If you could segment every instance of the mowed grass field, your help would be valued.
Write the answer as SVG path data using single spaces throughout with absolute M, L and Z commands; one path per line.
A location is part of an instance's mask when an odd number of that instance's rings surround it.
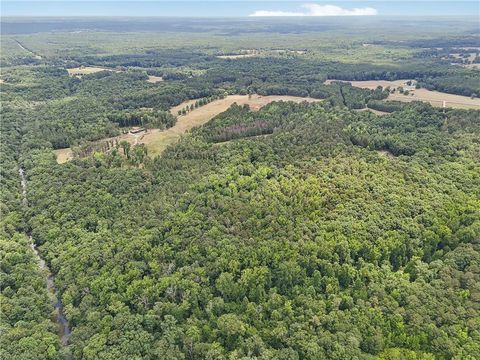
M 417 89 L 411 86 L 406 85 L 407 80 L 386 81 L 384 80 L 370 80 L 368 81 L 349 81 L 353 86 L 361 88 L 372 89 L 376 89 L 378 86 L 394 88 L 402 87 L 410 93 L 407 95 L 398 93 L 390 94 L 387 100 L 394 100 L 406 102 L 417 101 L 422 101 L 429 102 L 432 106 L 439 107 L 446 107 L 466 109 L 480 109 L 480 98 L 470 98 L 470 97 L 429 90 L 421 88 Z M 326 84 L 328 84 L 336 80 L 327 80 Z

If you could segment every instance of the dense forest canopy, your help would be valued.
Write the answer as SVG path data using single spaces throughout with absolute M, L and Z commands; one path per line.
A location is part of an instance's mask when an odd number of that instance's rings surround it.
M 327 20 L 324 24 L 269 21 L 259 22 L 208 20 L 187 23 L 181 32 L 173 19 L 162 22 L 137 21 L 115 34 L 122 22 L 108 20 L 99 28 L 77 33 L 96 24 L 92 19 L 28 21 L 2 21 L 0 163 L 2 191 L 0 242 L 1 311 L 0 323 L 1 359 L 413 359 L 477 359 L 480 348 L 480 110 L 436 108 L 425 102 L 388 101 L 389 88 L 365 89 L 352 86 L 347 80 L 416 80 L 417 87 L 475 98 L 480 92 L 480 70 L 450 62 L 446 57 L 479 41 L 470 22 L 395 22 L 389 34 L 381 31 L 382 22 Z M 200 127 L 192 129 L 157 157 L 149 156 L 146 145 L 113 140 L 130 131 L 171 129 L 187 112 L 195 112 L 230 95 L 288 95 L 322 100 L 315 102 L 274 102 L 257 109 L 235 104 Z M 52 150 L 70 147 L 93 150 L 91 155 L 59 165 Z M 72 333 L 63 344 L 53 304 L 56 297 Z M 194 101 L 172 114 L 170 109 L 188 100 Z M 50 271 L 56 293 L 45 285 Z M 101 139 L 108 139 L 106 148 L 96 147 Z M 43 258 L 48 269 L 38 266 Z M 72 75 L 72 68 L 85 72 Z M 150 75 L 163 81 L 150 82 Z

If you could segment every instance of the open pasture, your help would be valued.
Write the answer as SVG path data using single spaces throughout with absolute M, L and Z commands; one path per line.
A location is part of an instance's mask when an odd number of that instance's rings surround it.
M 398 80 L 394 81 L 378 80 L 370 80 L 366 81 L 348 81 L 355 87 L 370 89 L 375 89 L 379 86 L 384 88 L 389 87 L 392 89 L 397 89 L 402 86 L 404 90 L 409 90 L 409 95 L 402 94 L 398 92 L 392 93 L 388 96 L 387 100 L 395 100 L 404 102 L 419 101 L 427 102 L 436 107 L 446 107 L 468 109 L 480 109 L 480 99 L 464 96 L 429 90 L 423 88 L 417 89 L 412 85 L 407 85 L 408 80 Z M 329 84 L 336 80 L 328 80 L 324 83 Z

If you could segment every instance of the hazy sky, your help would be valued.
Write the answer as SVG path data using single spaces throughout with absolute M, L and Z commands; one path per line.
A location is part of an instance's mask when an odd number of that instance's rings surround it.
M 213 1 L 192 0 L 188 1 L 120 1 L 116 0 L 102 1 L 77 0 L 37 1 L 10 0 L 1 2 L 1 10 L 2 16 L 154 16 L 217 17 L 270 16 L 465 16 L 479 16 L 479 0 L 461 1 L 434 0 L 420 1 L 342 1 L 338 0 L 324 1 L 235 1 L 231 0 Z

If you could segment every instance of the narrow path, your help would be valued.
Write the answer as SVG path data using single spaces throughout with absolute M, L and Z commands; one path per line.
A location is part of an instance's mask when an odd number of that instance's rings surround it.
M 59 328 L 59 336 L 63 347 L 67 347 L 70 334 L 70 329 L 68 321 L 65 316 L 63 309 L 63 305 L 58 295 L 58 291 L 54 283 L 54 277 L 45 261 L 41 256 L 33 240 L 32 236 L 29 236 L 30 246 L 36 256 L 38 265 L 42 273 L 47 273 L 46 283 L 47 289 L 54 299 L 54 304 L 53 304 L 56 315 L 56 322 Z M 19 173 L 21 180 L 22 194 L 23 198 L 22 201 L 24 206 L 28 206 L 27 193 L 27 183 L 24 169 L 19 167 Z

